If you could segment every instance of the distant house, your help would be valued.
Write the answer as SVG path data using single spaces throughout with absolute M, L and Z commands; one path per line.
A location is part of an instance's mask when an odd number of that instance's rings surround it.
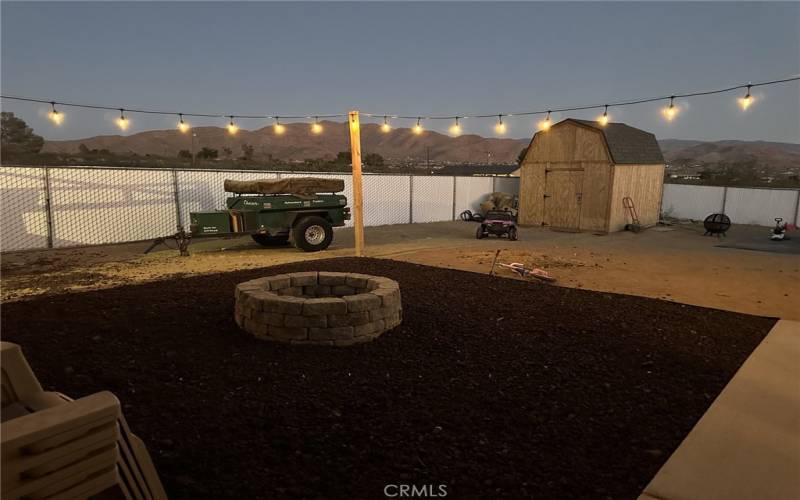
M 464 176 L 504 176 L 506 177 L 519 175 L 518 171 L 519 167 L 516 165 L 495 164 L 493 165 L 448 165 L 439 169 L 431 170 L 431 175 Z
M 608 123 L 605 127 L 593 121 L 566 119 L 552 126 L 549 131 L 536 132 L 521 164 L 519 222 L 528 225 L 542 225 L 569 231 L 591 231 L 610 232 L 622 230 L 632 219 L 626 204 L 633 202 L 641 225 L 656 224 L 659 215 L 665 164 L 658 142 L 653 134 L 621 123 Z

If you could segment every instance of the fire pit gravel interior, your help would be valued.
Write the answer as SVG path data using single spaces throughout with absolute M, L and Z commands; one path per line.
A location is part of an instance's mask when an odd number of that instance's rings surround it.
M 251 280 L 237 285 L 235 293 L 235 319 L 238 326 L 261 339 L 304 344 L 335 345 L 347 345 L 370 341 L 402 323 L 401 295 L 398 283 L 388 278 L 352 273 L 322 272 L 312 271 L 278 275 Z

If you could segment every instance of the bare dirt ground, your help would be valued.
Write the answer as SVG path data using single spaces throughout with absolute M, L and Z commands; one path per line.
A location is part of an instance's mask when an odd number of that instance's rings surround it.
M 558 280 L 555 285 L 635 295 L 758 315 L 800 320 L 800 308 L 796 307 L 800 293 L 800 259 L 793 255 L 714 247 L 720 242 L 715 237 L 702 237 L 703 229 L 698 225 L 684 225 L 651 229 L 638 234 L 624 232 L 601 236 L 585 233 L 561 233 L 538 228 L 521 228 L 518 242 L 497 239 L 475 240 L 475 223 L 445 222 L 438 223 L 386 226 L 366 228 L 367 255 L 441 267 L 488 273 L 496 250 L 501 248 L 499 262 L 518 262 L 544 268 Z M 292 262 L 352 255 L 353 241 L 352 229 L 336 230 L 335 242 L 326 252 L 304 253 L 291 247 L 264 249 L 249 238 L 198 240 L 190 246 L 191 258 L 178 257 L 177 251 L 161 247 L 151 254 L 142 255 L 149 242 L 74 249 L 10 253 L 2 255 L 2 301 L 9 301 L 37 295 L 77 290 L 104 288 L 159 279 L 255 268 Z M 728 236 L 727 242 L 767 235 L 768 230 L 761 227 L 735 226 Z

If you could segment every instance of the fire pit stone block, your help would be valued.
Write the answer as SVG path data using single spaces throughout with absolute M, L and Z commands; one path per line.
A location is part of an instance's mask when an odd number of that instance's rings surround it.
M 242 283 L 236 286 L 234 314 L 237 325 L 260 339 L 296 344 L 323 345 L 349 345 L 373 340 L 383 333 L 398 326 L 402 320 L 402 304 L 399 284 L 392 279 L 355 273 L 317 272 L 301 272 L 261 278 Z

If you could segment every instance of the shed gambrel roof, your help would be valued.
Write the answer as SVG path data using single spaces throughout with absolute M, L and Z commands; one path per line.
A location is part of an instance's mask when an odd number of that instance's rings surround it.
M 602 132 L 610 153 L 615 164 L 664 164 L 665 162 L 659 145 L 654 134 L 632 127 L 623 123 L 609 123 L 603 126 L 594 121 L 569 118 L 560 123 L 571 121 L 596 129 Z

